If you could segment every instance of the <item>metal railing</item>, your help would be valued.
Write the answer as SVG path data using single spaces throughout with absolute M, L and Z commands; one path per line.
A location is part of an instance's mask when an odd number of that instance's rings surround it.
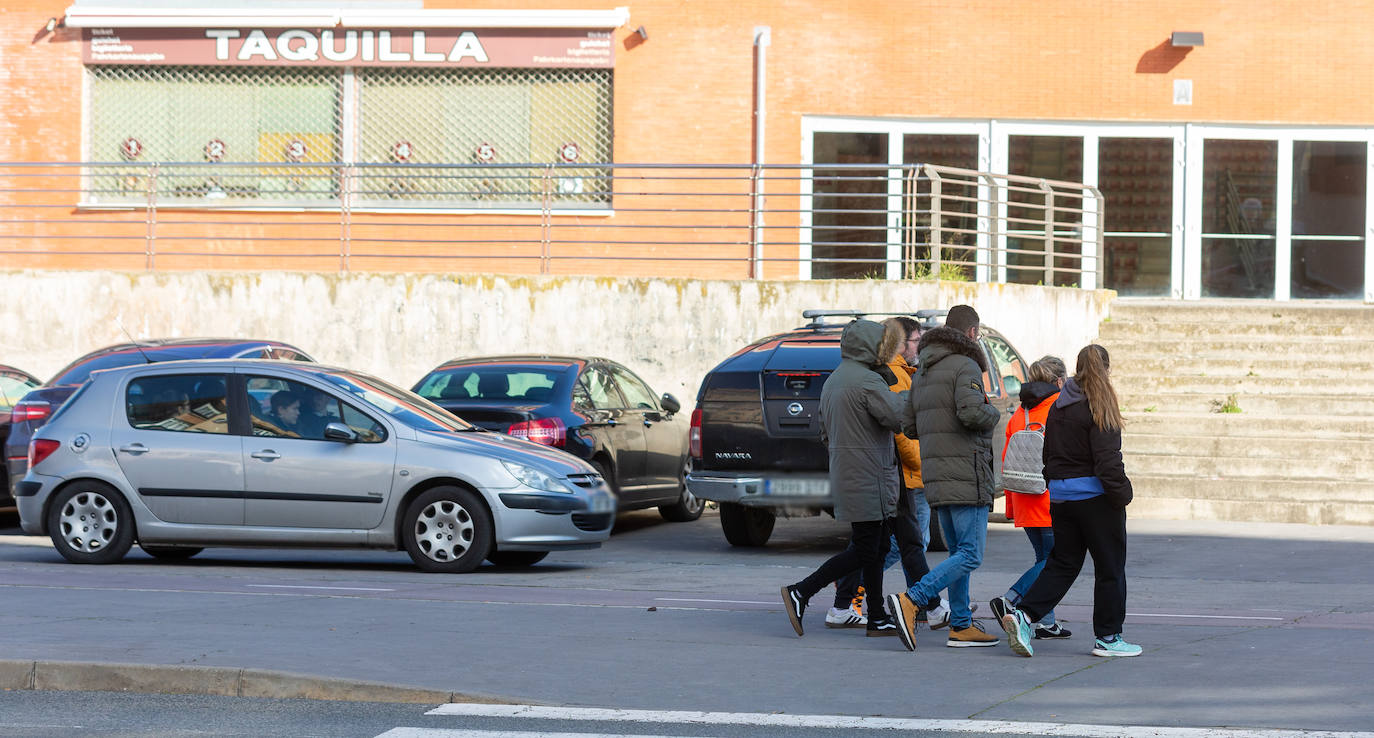
M 183 269 L 256 269 L 540 273 L 717 278 L 935 278 L 1095 287 L 1100 285 L 1104 201 L 1097 189 L 1082 184 L 926 165 L 893 166 L 869 164 L 763 165 L 590 164 L 448 165 L 336 163 L 81 163 L 0 163 L 0 263 L 9 268 Z

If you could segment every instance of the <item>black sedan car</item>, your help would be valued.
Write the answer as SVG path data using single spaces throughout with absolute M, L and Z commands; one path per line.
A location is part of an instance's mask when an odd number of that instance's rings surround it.
M 28 469 L 27 450 L 33 434 L 86 380 L 93 371 L 137 364 L 188 359 L 233 358 L 262 358 L 305 361 L 314 361 L 307 354 L 294 346 L 270 340 L 221 339 L 207 338 L 146 339 L 105 347 L 82 356 L 63 368 L 49 382 L 28 392 L 11 408 L 11 428 L 3 443 L 8 481 L 0 490 L 0 506 L 13 505 L 13 488 L 24 476 Z
M 13 406 L 33 388 L 39 385 L 40 381 L 31 374 L 10 366 L 0 365 L 0 443 L 4 442 L 10 431 Z M 9 494 L 9 487 L 6 469 L 0 465 L 0 507 L 12 506 L 13 501 Z
M 619 510 L 657 507 L 664 518 L 678 523 L 700 518 L 704 503 L 688 492 L 684 480 L 688 459 L 687 430 L 680 403 L 671 394 L 655 395 L 645 382 L 619 363 L 605 359 L 523 355 L 452 360 L 431 371 L 412 390 L 476 426 L 559 448 L 593 464 L 619 496 Z

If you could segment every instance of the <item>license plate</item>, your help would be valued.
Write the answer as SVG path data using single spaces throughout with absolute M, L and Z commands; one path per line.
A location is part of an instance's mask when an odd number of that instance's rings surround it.
M 764 494 L 780 496 L 825 496 L 830 493 L 828 480 L 820 479 L 772 479 L 765 481 Z

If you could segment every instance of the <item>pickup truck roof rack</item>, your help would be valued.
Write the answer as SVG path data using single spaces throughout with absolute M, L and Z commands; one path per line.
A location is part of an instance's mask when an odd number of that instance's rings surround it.
M 812 321 L 800 328 L 814 328 L 831 327 L 843 324 L 840 322 L 827 322 L 824 318 L 847 318 L 854 320 L 873 317 L 880 318 L 900 316 L 912 317 L 924 324 L 929 324 L 935 318 L 947 315 L 948 309 L 925 309 L 914 311 L 890 312 L 873 312 L 849 309 L 809 309 L 802 311 L 803 318 Z

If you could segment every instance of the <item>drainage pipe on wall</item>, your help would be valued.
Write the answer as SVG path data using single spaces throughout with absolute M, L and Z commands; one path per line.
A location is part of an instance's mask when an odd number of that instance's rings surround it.
M 762 279 L 763 241 L 763 214 L 762 167 L 765 157 L 764 150 L 766 123 L 766 107 L 765 103 L 767 47 L 771 44 L 771 26 L 756 26 L 753 32 L 755 65 L 754 106 L 754 151 L 751 175 L 751 247 L 750 276 L 755 279 Z

